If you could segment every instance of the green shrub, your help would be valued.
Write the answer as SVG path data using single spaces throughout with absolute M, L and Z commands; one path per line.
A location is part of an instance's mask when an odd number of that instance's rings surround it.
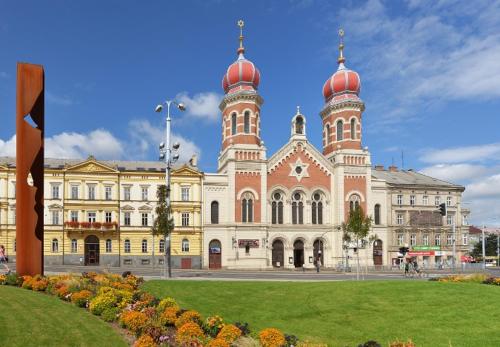
M 111 290 L 110 292 L 106 292 L 99 295 L 94 298 L 90 301 L 89 308 L 92 313 L 96 315 L 101 315 L 103 311 L 107 309 L 114 308 L 117 304 L 117 298 Z
M 109 322 L 113 322 L 117 320 L 118 318 L 118 314 L 120 313 L 120 309 L 116 307 L 112 307 L 114 308 L 108 308 L 103 311 L 101 315 L 101 317 L 104 321 Z
M 159 312 L 163 312 L 166 308 L 173 307 L 175 306 L 178 307 L 178 305 L 174 299 L 170 297 L 166 297 L 160 301 L 157 307 Z

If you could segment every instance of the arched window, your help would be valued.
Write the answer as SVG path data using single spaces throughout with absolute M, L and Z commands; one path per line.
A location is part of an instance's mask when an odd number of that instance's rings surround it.
M 336 141 L 340 141 L 343 140 L 343 124 L 342 120 L 338 120 L 336 124 Z
M 72 239 L 71 242 L 71 251 L 72 253 L 76 253 L 77 251 L 77 241 L 76 239 Z
M 376 204 L 374 208 L 374 221 L 376 225 L 379 225 L 380 223 L 380 205 L 378 204 Z
M 244 114 L 244 131 L 246 134 L 250 133 L 250 112 L 248 111 L 247 110 Z
M 237 130 L 237 117 L 236 113 L 232 113 L 231 118 L 231 135 L 235 135 Z
M 283 224 L 283 200 L 284 196 L 283 194 L 279 192 L 275 192 L 272 196 L 272 224 Z
M 292 195 L 292 224 L 303 224 L 303 198 L 301 193 L 297 192 Z
M 159 253 L 161 254 L 165 253 L 165 241 L 164 239 L 160 239 L 159 244 Z
M 126 253 L 130 253 L 131 247 L 130 240 L 126 239 L 124 242 L 124 252 Z
M 323 214 L 323 208 L 322 195 L 318 192 L 317 192 L 313 194 L 312 201 L 313 199 L 312 206 L 312 224 L 323 224 L 322 216 Z
M 148 243 L 146 239 L 144 239 L 142 240 L 141 249 L 142 253 L 147 253 L 148 249 Z
M 296 118 L 295 125 L 295 133 L 298 134 L 304 134 L 304 119 L 300 116 Z
M 355 209 L 359 208 L 361 200 L 358 194 L 352 194 L 349 199 L 349 203 L 350 211 L 352 211 Z
M 242 222 L 253 222 L 253 196 L 251 193 L 247 192 L 243 194 L 241 202 L 242 206 Z
M 111 253 L 112 251 L 112 243 L 111 239 L 107 239 L 105 245 L 106 253 Z
M 331 133 L 330 125 L 328 124 L 327 123 L 325 128 L 326 136 L 326 144 L 324 145 L 329 145 L 330 141 Z
M 219 203 L 216 201 L 212 201 L 211 206 L 211 224 L 218 224 L 219 222 Z
M 58 241 L 57 239 L 53 239 L 52 242 L 52 251 L 53 253 L 57 253 L 59 252 L 58 247 Z
M 189 252 L 189 240 L 187 239 L 183 239 L 182 242 L 182 252 Z
M 353 117 L 350 122 L 350 129 L 351 135 L 351 139 L 356 139 L 356 121 Z

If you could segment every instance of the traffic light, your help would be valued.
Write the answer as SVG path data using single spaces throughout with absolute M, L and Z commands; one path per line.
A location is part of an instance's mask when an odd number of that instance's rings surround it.
M 445 203 L 443 203 L 439 205 L 439 211 L 442 216 L 446 216 L 447 212 L 447 208 Z

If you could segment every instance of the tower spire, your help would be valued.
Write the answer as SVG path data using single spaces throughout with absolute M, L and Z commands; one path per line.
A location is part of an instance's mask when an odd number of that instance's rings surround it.
M 239 47 L 237 51 L 237 53 L 238 55 L 243 54 L 245 50 L 243 46 L 243 37 L 244 39 L 243 33 L 244 21 L 240 19 L 237 23 L 240 29 L 239 43 Z
M 345 57 L 343 56 L 344 42 L 343 44 L 344 31 L 341 27 L 338 32 L 339 38 L 340 36 L 339 51 L 339 56 L 338 61 L 337 59 L 339 65 L 339 69 L 342 67 L 344 67 Z

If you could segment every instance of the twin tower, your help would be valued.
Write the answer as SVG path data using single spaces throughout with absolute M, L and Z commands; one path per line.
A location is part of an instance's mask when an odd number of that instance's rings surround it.
M 258 91 L 261 75 L 257 67 L 244 56 L 245 50 L 243 46 L 243 21 L 239 20 L 238 24 L 240 28 L 239 45 L 237 52 L 238 59 L 227 68 L 222 80 L 222 85 L 225 95 L 220 105 L 222 113 L 222 149 L 219 159 L 219 172 L 224 171 L 229 156 L 236 160 L 265 160 L 266 151 L 261 136 L 260 126 L 261 108 L 263 100 Z M 324 106 L 320 113 L 323 124 L 323 155 L 333 162 L 335 153 L 340 150 L 361 150 L 361 141 L 362 133 L 361 122 L 364 103 L 359 97 L 361 82 L 358 73 L 345 67 L 345 63 L 343 38 L 344 34 L 343 30 L 339 30 L 340 42 L 339 47 L 338 68 L 326 81 L 323 87 Z M 294 121 L 304 122 L 304 117 L 295 117 Z M 234 150 L 232 156 L 227 153 L 230 148 Z M 305 132 L 305 125 L 300 127 L 301 131 Z

